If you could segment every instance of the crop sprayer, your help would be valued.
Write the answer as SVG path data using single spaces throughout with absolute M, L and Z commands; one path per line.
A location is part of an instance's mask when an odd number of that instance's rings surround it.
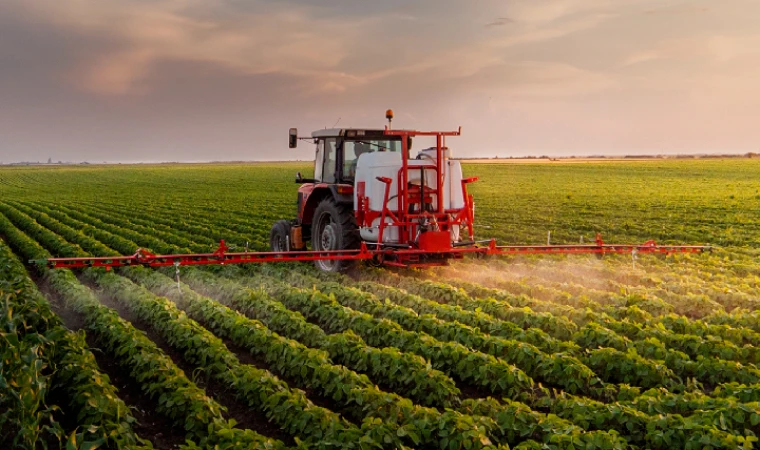
M 289 148 L 296 148 L 299 140 L 310 140 L 317 146 L 313 178 L 307 179 L 298 174 L 297 218 L 277 221 L 270 231 L 270 252 L 230 252 L 223 239 L 214 253 L 158 255 L 141 248 L 132 256 L 102 257 L 51 258 L 45 262 L 52 268 L 196 265 L 307 261 L 313 261 L 320 270 L 333 272 L 344 271 L 359 260 L 382 265 L 406 267 L 420 267 L 445 265 L 468 254 L 481 255 L 555 254 L 696 253 L 706 250 L 708 246 L 658 245 L 651 240 L 641 244 L 605 244 L 598 233 L 594 243 L 570 245 L 498 245 L 495 239 L 474 240 L 475 209 L 473 196 L 468 193 L 468 185 L 477 181 L 476 177 L 464 178 L 460 162 L 452 158 L 445 138 L 460 135 L 462 131 L 421 131 L 392 129 L 393 111 L 387 110 L 388 125 L 381 129 L 324 129 L 313 132 L 311 137 L 299 137 L 296 127 L 289 130 Z M 434 137 L 436 146 L 420 150 L 412 157 L 412 139 L 421 136 Z

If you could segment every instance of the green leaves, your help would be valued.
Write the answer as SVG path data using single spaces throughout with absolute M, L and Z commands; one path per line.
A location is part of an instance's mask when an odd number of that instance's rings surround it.
M 361 272 L 364 278 L 383 282 L 350 284 L 348 279 L 318 274 L 320 281 L 291 273 L 256 269 L 298 286 L 299 290 L 261 277 L 266 286 L 251 290 L 239 288 L 240 273 L 216 267 L 237 280 L 232 281 L 182 268 L 183 282 L 198 274 L 193 287 L 214 299 L 202 298 L 183 285 L 180 292 L 172 281 L 145 270 L 128 274 L 156 295 L 120 282 L 109 287 L 132 305 L 142 305 L 140 316 L 162 328 L 167 341 L 202 369 L 196 376 L 214 376 L 305 446 L 464 448 L 501 445 L 524 449 L 622 448 L 630 444 L 643 448 L 750 448 L 758 431 L 760 321 L 757 314 L 757 251 L 747 247 L 701 261 L 640 259 L 632 271 L 628 260 L 579 265 L 577 273 L 550 258 L 534 261 L 486 262 L 447 268 L 461 279 L 441 282 L 444 272 L 416 271 L 399 276 L 386 270 Z M 17 252 L 44 258 L 48 250 L 60 256 L 133 252 L 139 246 L 159 252 L 212 251 L 219 238 L 264 251 L 270 223 L 292 209 L 292 196 L 270 188 L 264 196 L 253 187 L 248 167 L 227 190 L 231 168 L 203 167 L 215 181 L 200 192 L 176 178 L 162 185 L 151 175 L 170 176 L 189 169 L 146 168 L 139 183 L 161 187 L 162 202 L 152 194 L 123 195 L 129 180 L 120 167 L 105 177 L 88 171 L 103 186 L 119 186 L 113 193 L 100 188 L 96 198 L 85 191 L 54 204 L 42 194 L 30 202 L 13 195 L 0 201 L 0 230 Z M 132 424 L 110 398 L 109 381 L 90 369 L 84 341 L 73 335 L 61 336 L 57 320 L 41 302 L 15 301 L 5 309 L 4 344 L 23 351 L 12 360 L 20 373 L 39 374 L 26 396 L 33 411 L 35 392 L 56 388 L 71 401 L 60 409 L 86 426 L 62 431 L 62 442 L 73 436 L 77 447 L 108 434 L 107 448 L 127 446 Z M 69 301 L 69 308 L 89 317 L 88 328 L 112 354 L 144 370 L 134 375 L 167 411 L 186 407 L 188 391 L 174 397 L 151 372 L 171 374 L 170 361 L 154 357 L 144 346 L 122 346 L 115 324 L 88 296 L 92 295 L 71 274 L 48 277 L 53 290 Z M 314 394 L 329 399 L 355 424 L 348 423 L 335 412 L 314 406 L 303 392 L 289 387 L 271 373 L 239 364 L 210 332 L 246 347 L 277 374 Z M 657 211 L 643 203 L 636 218 L 600 219 L 574 181 L 572 199 L 584 199 L 573 212 L 575 218 L 594 217 L 598 226 L 626 229 L 630 236 L 642 236 Z M 506 220 L 498 206 L 482 213 L 495 235 L 530 243 L 529 225 L 511 205 Z M 258 441 L 249 433 L 233 431 L 230 422 L 212 421 L 203 432 L 216 435 L 216 448 L 232 448 L 240 441 L 266 448 L 274 441 Z M 513 264 L 525 272 L 540 272 L 543 280 L 515 277 L 495 283 L 475 271 L 497 276 Z M 11 282 L 0 302 L 34 285 Z M 495 393 L 507 400 L 477 399 L 460 403 L 460 387 L 467 397 Z M 756 221 L 748 206 L 741 220 L 749 236 Z M 579 229 L 557 230 L 557 239 L 576 240 Z M 10 389 L 24 377 L 0 377 L 0 389 Z M 207 399 L 200 398 L 188 414 L 203 413 Z M 561 211 L 547 211 L 535 217 L 561 219 Z M 159 297 L 170 295 L 186 315 Z M 684 236 L 693 235 L 692 225 L 678 225 Z M 175 423 L 194 429 L 179 413 Z M 34 238 L 21 236 L 7 218 Z M 495 168 L 481 168 L 503 180 Z M 732 168 L 749 179 L 745 167 Z M 0 274 L 8 272 L 0 257 Z M 552 196 L 550 183 L 542 193 Z M 242 311 L 239 315 L 217 303 Z
M 368 346 L 361 337 L 351 331 L 327 335 L 318 327 L 307 322 L 303 315 L 288 309 L 261 290 L 247 289 L 242 285 L 230 280 L 220 279 L 210 274 L 191 269 L 185 272 L 184 280 L 194 288 L 227 302 L 250 317 L 261 321 L 269 328 L 285 336 L 299 341 L 311 347 L 317 347 L 326 350 L 332 359 L 358 372 L 367 374 L 379 384 L 387 386 L 425 406 L 452 407 L 458 402 L 459 391 L 452 380 L 440 371 L 433 369 L 429 362 L 418 355 L 402 352 L 393 347 L 377 348 Z
M 461 344 L 439 341 L 427 334 L 403 330 L 401 326 L 386 319 L 375 319 L 368 315 L 340 305 L 334 297 L 329 297 L 316 290 L 310 291 L 293 288 L 270 278 L 262 281 L 271 286 L 268 292 L 289 307 L 297 310 L 306 316 L 319 321 L 320 325 L 334 332 L 341 332 L 351 329 L 372 346 L 394 346 L 403 351 L 414 353 L 430 360 L 434 367 L 464 382 L 477 384 L 505 395 L 516 395 L 520 392 L 531 387 L 533 381 L 520 370 L 492 356 L 471 350 Z
M 291 391 L 286 384 L 267 371 L 248 365 L 241 364 L 236 356 L 228 350 L 221 340 L 188 316 L 166 298 L 156 296 L 139 286 L 122 277 L 110 274 L 97 277 L 98 285 L 149 324 L 176 348 L 183 352 L 186 359 L 206 370 L 222 384 L 229 386 L 250 406 L 264 412 L 276 424 L 293 435 L 301 437 L 306 443 L 321 449 L 329 440 L 348 444 L 357 439 L 360 434 L 359 430 L 333 412 L 312 404 L 301 391 Z M 208 323 L 216 323 L 223 327 L 235 327 L 241 317 L 219 305 L 188 291 L 181 299 L 183 305 L 194 304 L 190 314 Z M 157 288 L 174 285 L 175 289 L 170 291 L 176 294 L 176 286 L 171 279 L 154 272 L 135 268 L 124 271 L 130 276 Z M 173 399 L 167 397 L 166 406 L 172 406 Z
M 60 319 L 51 312 L 50 306 L 27 276 L 21 264 L 0 241 L 0 264 L 7 268 L 0 279 L 0 293 L 7 286 L 15 286 L 10 296 L 0 295 L 5 301 L 5 311 L 18 311 L 15 315 L 3 314 L 0 322 L 12 327 L 18 334 L 0 333 L 2 339 L 11 345 L 0 347 L 16 354 L 3 364 L 5 375 L 0 375 L 0 391 L 4 388 L 18 391 L 21 395 L 0 395 L 0 404 L 3 398 L 19 400 L 19 405 L 9 407 L 2 417 L 15 417 L 14 421 L 25 420 L 25 411 L 35 410 L 33 417 L 36 424 L 27 423 L 20 427 L 22 431 L 15 438 L 20 447 L 34 448 L 33 441 L 37 441 L 42 437 L 65 438 L 62 427 L 54 418 L 56 414 L 71 414 L 79 426 L 69 437 L 69 446 L 74 439 L 78 448 L 93 448 L 107 443 L 115 448 L 128 447 L 137 448 L 143 443 L 132 430 L 135 420 L 128 408 L 116 395 L 116 390 L 99 370 L 92 354 L 88 349 L 82 333 L 72 333 L 60 325 Z M 38 255 L 44 253 L 0 214 L 0 230 L 16 248 Z M 6 370 L 20 364 L 25 364 L 27 376 L 14 375 L 14 370 Z M 66 399 L 69 404 L 49 405 L 48 398 Z M 15 320 L 22 320 L 18 324 L 12 325 Z

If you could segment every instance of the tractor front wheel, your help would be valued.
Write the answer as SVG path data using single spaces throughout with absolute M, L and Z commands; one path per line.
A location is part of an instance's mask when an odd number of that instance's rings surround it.
M 312 221 L 312 248 L 316 251 L 345 250 L 359 248 L 359 236 L 353 210 L 346 206 L 336 204 L 332 198 L 324 199 L 317 207 Z M 349 260 L 316 260 L 315 264 L 318 269 L 329 272 L 342 272 L 347 270 L 356 262 Z
M 272 252 L 288 252 L 293 245 L 289 242 L 290 238 L 290 230 L 291 228 L 289 220 L 278 220 L 273 226 L 270 232 L 270 247 Z

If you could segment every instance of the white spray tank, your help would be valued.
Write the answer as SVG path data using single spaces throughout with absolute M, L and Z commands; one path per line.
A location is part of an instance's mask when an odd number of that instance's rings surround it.
M 448 147 L 442 147 L 441 152 L 443 160 L 443 204 L 445 210 L 460 209 L 464 207 L 464 201 L 461 182 L 462 176 L 461 165 L 459 161 L 454 161 L 450 160 L 451 153 Z M 417 159 L 423 161 L 427 164 L 437 164 L 437 147 L 431 147 L 418 151 Z M 426 185 L 437 190 L 435 175 L 433 170 L 430 175 L 426 175 Z M 454 225 L 451 230 L 452 238 L 452 242 L 460 242 L 460 226 Z M 419 177 L 417 179 L 419 183 Z
M 402 166 L 401 156 L 400 152 L 372 152 L 363 154 L 359 157 L 356 168 L 355 181 L 357 187 L 354 191 L 354 209 L 358 208 L 359 185 L 363 183 L 364 194 L 368 199 L 368 210 L 381 213 L 386 184 L 376 179 L 380 177 L 392 179 L 387 207 L 394 212 L 398 210 L 398 173 Z M 461 184 L 462 174 L 460 162 L 449 160 L 450 152 L 448 148 L 443 148 L 442 153 L 444 159 L 443 200 L 445 209 L 460 209 L 464 207 Z M 421 173 L 413 167 L 435 165 L 437 156 L 436 147 L 419 150 L 415 159 L 408 160 L 409 174 L 408 182 L 415 184 L 420 184 Z M 363 240 L 370 242 L 376 242 L 379 237 L 379 229 L 380 219 L 376 218 L 370 226 L 360 227 L 360 233 Z M 394 227 L 387 227 L 383 234 L 383 243 L 393 243 L 399 241 L 398 229 Z M 432 189 L 437 189 L 435 169 L 425 169 L 425 184 Z M 452 240 L 456 242 L 459 238 L 458 226 L 452 232 Z M 386 218 L 387 224 L 392 220 Z
M 459 161 L 452 161 L 450 158 L 451 153 L 448 147 L 442 147 L 443 167 L 443 184 L 444 188 L 443 197 L 444 209 L 460 209 L 464 207 L 464 202 L 461 185 L 462 175 L 461 165 Z M 417 160 L 425 162 L 425 164 L 436 164 L 437 160 L 437 150 L 435 146 L 418 151 Z M 436 189 L 435 176 L 435 172 L 431 171 L 431 176 L 426 175 L 426 184 L 432 188 Z

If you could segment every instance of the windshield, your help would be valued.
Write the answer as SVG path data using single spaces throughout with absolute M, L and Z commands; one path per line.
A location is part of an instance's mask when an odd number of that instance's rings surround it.
M 346 141 L 344 145 L 348 147 L 352 147 L 358 149 L 366 148 L 366 152 L 382 151 L 399 152 L 401 151 L 401 140 L 379 140 L 371 139 L 369 140 L 364 140 Z

